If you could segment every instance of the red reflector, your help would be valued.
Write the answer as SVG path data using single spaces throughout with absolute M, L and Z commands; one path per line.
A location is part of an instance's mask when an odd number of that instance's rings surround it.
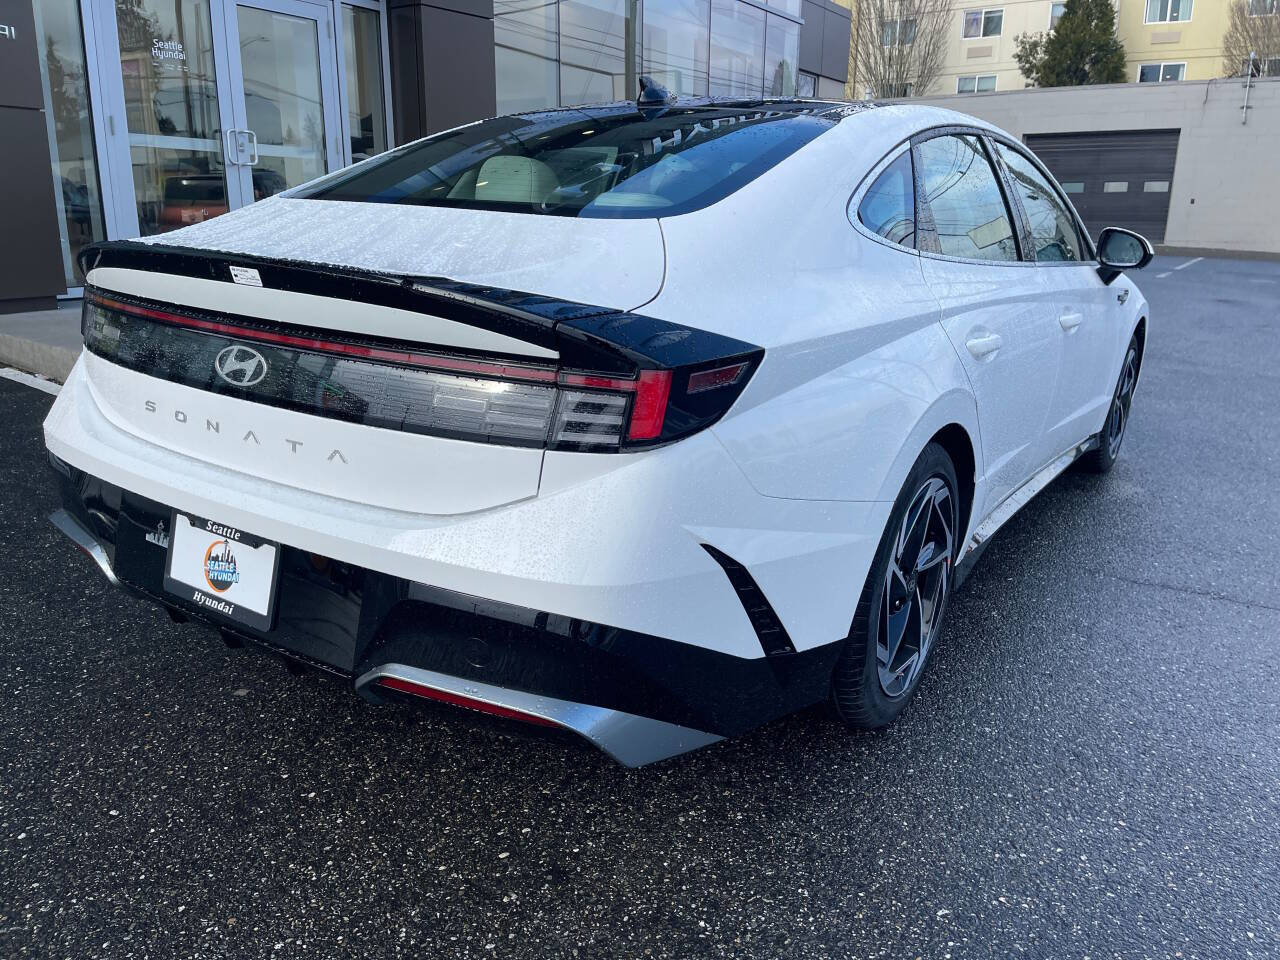
M 500 717 L 517 720 L 536 725 L 552 727 L 559 726 L 555 722 L 536 715 L 440 690 L 392 676 L 382 676 L 373 681 L 381 686 L 401 692 Z
M 664 423 L 672 379 L 672 373 L 668 370 L 642 370 L 640 375 L 630 421 L 627 438 L 631 440 L 653 439 L 661 435 Z
M 746 361 L 739 363 L 691 374 L 689 378 L 687 393 L 692 394 L 736 383 L 749 365 Z

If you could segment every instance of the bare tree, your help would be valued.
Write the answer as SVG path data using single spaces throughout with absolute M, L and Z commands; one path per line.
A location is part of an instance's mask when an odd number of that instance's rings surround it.
M 1243 76 L 1249 68 L 1250 55 L 1253 54 L 1253 71 L 1255 76 L 1280 76 L 1280 0 L 1234 0 L 1229 10 L 1229 25 L 1223 40 L 1224 72 L 1226 76 Z
M 944 65 L 953 16 L 949 0 L 857 0 L 854 51 L 857 82 L 878 98 L 924 96 L 938 77 Z

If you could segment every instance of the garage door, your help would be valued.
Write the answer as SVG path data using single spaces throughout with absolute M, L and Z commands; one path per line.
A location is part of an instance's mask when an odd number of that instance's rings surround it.
M 1179 130 L 1169 130 L 1027 135 L 1024 141 L 1042 160 L 1063 186 L 1095 239 L 1103 226 L 1121 226 L 1136 230 L 1155 243 L 1163 243 L 1168 215 L 1170 194 L 1176 159 Z

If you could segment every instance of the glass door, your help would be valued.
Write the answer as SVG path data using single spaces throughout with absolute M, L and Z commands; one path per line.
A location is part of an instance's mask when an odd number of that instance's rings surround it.
M 121 86 L 114 89 L 107 102 L 109 137 L 116 157 L 113 190 L 119 199 L 119 221 L 128 235 L 152 235 L 217 216 L 237 204 L 236 185 L 228 181 L 221 136 L 230 123 L 227 79 L 222 70 L 224 31 L 209 0 L 99 0 L 99 9 L 108 8 L 112 16 L 103 18 L 104 60 L 118 62 Z
M 226 4 L 225 15 L 233 121 L 225 136 L 229 176 L 240 203 L 258 201 L 342 166 L 336 63 L 332 33 L 332 7 L 302 0 L 254 0 Z

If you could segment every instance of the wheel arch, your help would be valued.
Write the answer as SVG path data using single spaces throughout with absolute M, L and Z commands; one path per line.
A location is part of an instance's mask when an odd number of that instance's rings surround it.
M 983 465 L 976 403 L 972 395 L 965 391 L 953 390 L 939 397 L 917 421 L 884 480 L 878 499 L 891 502 L 896 499 L 913 465 L 927 445 L 936 441 L 948 454 L 954 465 L 961 488 L 962 508 L 960 530 L 966 537 L 973 514 Z

